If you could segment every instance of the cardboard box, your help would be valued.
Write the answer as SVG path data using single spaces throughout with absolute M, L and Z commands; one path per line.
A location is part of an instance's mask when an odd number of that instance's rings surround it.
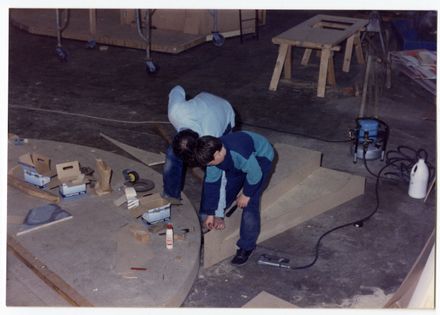
M 56 165 L 56 167 L 59 183 L 60 181 L 60 192 L 63 197 L 69 197 L 86 193 L 86 183 L 85 174 L 82 174 L 80 170 L 78 161 L 73 161 L 71 162 L 61 163 Z
M 50 165 L 50 159 L 47 157 L 38 153 L 27 153 L 20 156 L 18 160 L 18 164 L 22 167 L 24 178 L 25 181 L 32 184 L 40 187 L 44 187 L 50 182 L 52 177 L 56 174 L 54 170 L 51 170 Z
M 159 193 L 155 193 L 155 194 L 141 198 L 139 207 L 130 210 L 133 217 L 137 217 L 141 215 L 144 220 L 149 224 L 152 224 L 170 219 L 171 214 L 170 210 L 171 206 L 170 202 L 167 200 L 162 198 Z

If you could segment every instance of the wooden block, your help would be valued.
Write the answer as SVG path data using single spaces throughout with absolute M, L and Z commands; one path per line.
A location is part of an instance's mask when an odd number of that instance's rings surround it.
M 117 243 L 117 248 L 113 258 L 114 271 L 121 275 L 133 275 L 132 267 L 139 267 L 143 268 L 148 267 L 148 263 L 155 255 L 155 251 L 154 246 L 149 246 L 144 243 L 137 241 L 130 230 L 130 226 L 126 226 L 122 228 L 115 234 L 114 239 Z M 165 241 L 164 246 L 165 248 Z
M 279 48 L 279 52 L 275 66 L 271 81 L 269 86 L 269 90 L 272 91 L 276 91 L 281 74 L 288 50 L 289 45 L 285 44 L 281 44 Z
M 96 159 L 96 167 L 98 175 L 98 180 L 95 185 L 95 193 L 99 196 L 105 195 L 111 193 L 112 191 L 112 187 L 111 189 L 110 182 L 112 173 L 112 169 L 101 159 Z
M 130 232 L 131 232 L 133 237 L 139 242 L 144 244 L 148 242 L 150 238 L 150 232 L 141 225 L 139 224 L 130 224 L 129 227 Z

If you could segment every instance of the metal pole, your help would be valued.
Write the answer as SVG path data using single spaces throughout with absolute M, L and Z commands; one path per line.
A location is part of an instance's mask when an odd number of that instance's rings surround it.
M 363 117 L 364 115 L 365 108 L 367 95 L 367 90 L 369 78 L 370 71 L 371 67 L 372 59 L 373 58 L 371 54 L 369 54 L 367 58 L 367 63 L 366 68 L 363 85 L 362 99 L 361 104 L 359 115 L 359 117 Z

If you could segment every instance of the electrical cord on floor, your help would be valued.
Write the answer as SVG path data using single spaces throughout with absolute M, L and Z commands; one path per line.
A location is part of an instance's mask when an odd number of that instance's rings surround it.
M 168 121 L 132 121 L 113 119 L 94 116 L 92 116 L 84 114 L 72 113 L 64 111 L 54 110 L 30 107 L 18 105 L 11 105 L 10 103 L 9 107 L 15 109 L 22 109 L 27 110 L 44 112 L 74 116 L 85 118 L 110 122 L 114 122 L 128 124 L 172 124 Z
M 350 226 L 362 227 L 365 221 L 369 220 L 378 210 L 380 205 L 379 194 L 379 185 L 380 179 L 383 179 L 382 174 L 388 167 L 393 167 L 400 170 L 401 174 L 402 175 L 398 176 L 397 172 L 389 172 L 384 174 L 397 176 L 407 181 L 409 181 L 409 174 L 413 165 L 417 162 L 419 158 L 424 158 L 430 173 L 430 179 L 435 173 L 435 168 L 427 161 L 428 153 L 423 149 L 415 150 L 407 146 L 398 146 L 397 150 L 388 151 L 386 155 L 385 165 L 381 168 L 377 174 L 374 174 L 368 167 L 366 159 L 366 151 L 364 150 L 363 156 L 364 164 L 368 172 L 375 177 L 375 187 L 376 205 L 373 211 L 364 217 L 348 223 L 337 226 L 327 231 L 320 236 L 315 246 L 315 255 L 313 260 L 308 264 L 300 266 L 289 266 L 289 270 L 297 270 L 306 269 L 314 265 L 318 259 L 319 255 L 319 247 L 323 238 L 334 231 Z M 413 156 L 403 153 L 403 149 L 412 152 Z

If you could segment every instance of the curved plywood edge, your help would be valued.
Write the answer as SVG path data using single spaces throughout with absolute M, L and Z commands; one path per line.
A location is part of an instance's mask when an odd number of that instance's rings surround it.
M 113 169 L 112 182 L 113 193 L 98 197 L 88 188 L 87 194 L 77 199 L 62 200 L 59 205 L 71 212 L 74 218 L 66 222 L 20 236 L 18 240 L 33 256 L 37 257 L 51 270 L 95 306 L 118 307 L 178 307 L 184 301 L 196 278 L 199 265 L 201 238 L 200 226 L 197 214 L 189 200 L 183 195 L 183 205 L 171 206 L 171 221 L 178 235 L 184 228 L 189 230 L 183 239 L 175 240 L 173 250 L 166 249 L 164 235 L 160 235 L 158 231 L 150 233 L 148 241 L 144 244 L 136 244 L 130 239 L 134 250 L 127 253 L 118 252 L 119 232 L 129 225 L 140 222 L 131 217 L 130 212 L 124 206 L 116 207 L 112 202 L 124 194 L 119 189 L 124 181 L 122 170 L 128 168 L 136 170 L 144 178 L 152 180 L 157 186 L 150 192 L 155 193 L 161 190 L 162 176 L 152 169 L 136 161 L 99 149 L 57 142 L 29 139 L 29 144 L 17 146 L 11 144 L 8 148 L 8 164 L 14 165 L 18 156 L 24 153 L 34 151 L 48 155 L 54 164 L 77 159 L 82 166 L 95 167 L 97 157 L 103 160 Z M 8 191 L 8 216 L 25 216 L 29 209 L 48 202 L 26 195 L 11 187 Z M 127 255 L 136 253 L 136 259 L 127 261 L 131 263 L 140 263 L 145 270 L 120 269 L 116 259 L 117 253 Z M 8 223 L 8 233 L 14 233 L 19 226 Z

